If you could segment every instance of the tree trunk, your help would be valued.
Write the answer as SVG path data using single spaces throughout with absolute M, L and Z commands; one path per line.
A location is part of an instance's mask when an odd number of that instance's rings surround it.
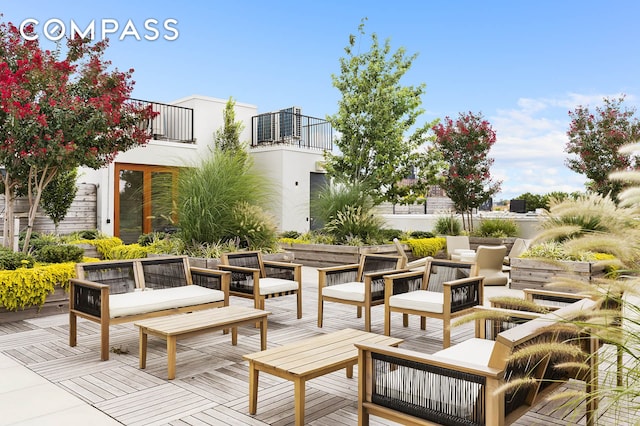
M 7 173 L 3 179 L 5 188 L 5 204 L 3 228 L 3 246 L 13 250 L 13 242 L 16 231 L 14 225 L 15 197 L 13 186 L 10 182 L 9 174 Z

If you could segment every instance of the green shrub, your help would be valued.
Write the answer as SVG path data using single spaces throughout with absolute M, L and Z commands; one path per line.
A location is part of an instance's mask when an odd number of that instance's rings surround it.
M 36 259 L 41 262 L 46 263 L 82 262 L 84 251 L 82 248 L 74 245 L 45 245 L 37 252 Z
M 347 207 L 355 208 L 360 206 L 363 211 L 370 212 L 373 208 L 373 201 L 362 185 L 356 184 L 347 186 L 345 185 L 330 185 L 323 187 L 311 201 L 311 208 L 315 213 L 320 224 L 327 224 L 337 217 L 338 212 L 344 212 Z
M 46 233 L 33 233 L 30 238 L 29 243 L 28 252 L 37 257 L 37 253 L 45 246 L 50 245 L 58 245 L 61 241 L 59 237 L 54 234 Z M 24 238 L 27 233 L 20 233 L 20 246 L 22 249 L 24 242 Z
M 80 231 L 78 235 L 78 238 L 82 239 L 91 240 L 97 239 L 99 236 L 99 231 L 97 230 L 83 230 L 85 231 Z
M 0 269 L 5 270 L 15 270 L 22 267 L 27 268 L 33 268 L 34 264 L 34 260 L 32 256 L 21 252 L 15 252 L 8 248 L 4 247 L 0 247 Z
M 475 230 L 474 235 L 478 237 L 490 237 L 497 238 L 516 237 L 519 233 L 518 225 L 512 219 L 496 218 L 486 218 L 481 220 L 479 227 Z
M 430 238 L 434 238 L 435 236 L 432 232 L 426 231 L 412 231 L 410 234 L 410 238 L 417 239 Z
M 381 229 L 380 232 L 380 237 L 382 241 L 380 242 L 389 242 L 396 238 L 400 240 L 405 239 L 404 237 L 406 234 L 402 230 L 396 229 Z
M 298 239 L 301 235 L 301 233 L 297 231 L 283 231 L 279 236 L 280 239 Z
M 438 235 L 443 235 L 456 236 L 461 235 L 462 231 L 462 226 L 460 221 L 456 218 L 452 216 L 440 216 L 436 221 L 434 228 L 435 233 Z
M 410 239 L 405 242 L 411 249 L 413 256 L 420 258 L 422 257 L 435 256 L 439 251 L 443 250 L 446 245 L 446 239 L 441 237 L 433 237 L 435 238 L 430 238 Z
M 380 217 L 372 214 L 361 206 L 346 206 L 343 211 L 337 212 L 336 217 L 327 223 L 324 228 L 326 232 L 335 238 L 336 242 L 344 244 L 350 242 L 354 245 L 369 244 L 379 241 L 380 236 L 383 223 Z
M 591 252 L 571 253 L 565 250 L 565 247 L 560 243 L 552 241 L 542 243 L 530 246 L 531 247 L 519 256 L 522 258 L 539 258 L 563 261 L 591 261 L 595 260 L 595 255 Z
M 233 207 L 231 214 L 233 235 L 235 236 L 238 242 L 238 246 L 242 248 L 248 248 L 251 250 L 276 251 L 277 247 L 277 228 L 272 219 L 261 207 L 244 202 L 240 202 Z

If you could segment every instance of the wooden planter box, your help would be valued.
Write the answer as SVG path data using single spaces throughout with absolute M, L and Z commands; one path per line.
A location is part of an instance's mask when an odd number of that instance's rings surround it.
M 582 281 L 589 282 L 595 277 L 599 277 L 604 276 L 604 266 L 591 262 L 566 261 L 550 262 L 535 259 L 521 258 L 514 258 L 510 260 L 511 268 L 511 288 L 521 290 L 526 288 L 541 289 L 547 284 L 560 277 L 568 277 L 574 279 L 578 279 Z M 554 290 L 572 292 L 577 290 L 568 288 L 563 289 L 554 286 Z
M 281 247 L 295 256 L 295 262 L 300 263 L 306 266 L 319 267 L 324 267 L 358 263 L 361 254 L 382 254 L 397 255 L 398 252 L 394 244 L 369 246 L 352 246 L 344 245 L 281 243 Z M 404 249 L 410 261 L 414 259 L 408 246 L 404 245 Z
M 206 268 L 213 269 L 217 269 L 220 262 L 220 258 L 209 258 L 193 257 L 189 257 L 189 262 L 190 266 Z M 280 253 L 266 254 L 262 254 L 262 258 L 265 260 L 279 261 L 284 262 L 292 262 L 296 260 L 294 253 L 288 252 L 282 252 Z
M 504 238 L 482 237 L 469 237 L 470 248 L 477 251 L 477 247 L 481 245 L 484 246 L 498 246 L 503 245 L 507 247 L 507 254 L 510 251 L 516 239 L 517 238 L 511 237 Z
M 69 301 L 69 295 L 62 287 L 56 287 L 53 294 L 48 295 L 43 306 L 41 307 L 34 306 L 23 309 L 25 310 L 10 311 L 0 307 L 0 324 L 28 319 L 36 318 L 65 313 L 68 313 Z

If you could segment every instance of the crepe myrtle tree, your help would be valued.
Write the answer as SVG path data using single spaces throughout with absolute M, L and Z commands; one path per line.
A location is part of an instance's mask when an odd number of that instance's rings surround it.
M 444 173 L 444 179 L 440 185 L 454 204 L 455 208 L 462 216 L 464 230 L 473 231 L 473 209 L 478 208 L 500 190 L 501 181 L 493 181 L 490 172 L 490 168 L 494 160 L 487 156 L 496 139 L 496 134 L 488 121 L 483 118 L 482 114 L 476 114 L 469 112 L 460 114 L 455 122 L 447 116 L 443 123 L 438 124 L 432 128 L 436 136 L 433 149 L 440 151 L 445 161 L 449 163 L 449 168 Z
M 640 135 L 640 122 L 634 117 L 635 109 L 623 107 L 624 95 L 617 98 L 604 98 L 604 105 L 592 111 L 587 107 L 581 105 L 569 113 L 571 120 L 570 127 L 567 133 L 569 140 L 565 148 L 565 152 L 576 155 L 566 160 L 566 165 L 573 171 L 585 176 L 588 180 L 586 185 L 588 189 L 603 196 L 609 195 L 616 201 L 618 194 L 629 184 L 623 181 L 610 179 L 609 175 L 612 170 L 636 170 L 640 169 L 638 154 L 630 154 L 620 151 L 621 147 L 637 140 Z
M 67 40 L 63 55 L 61 45 L 54 51 L 41 49 L 37 40 L 26 40 L 12 23 L 0 23 L 0 162 L 5 168 L 3 179 L 5 198 L 4 244 L 8 246 L 15 235 L 12 218 L 15 197 L 20 194 L 28 195 L 29 202 L 28 224 L 23 250 L 27 250 L 31 232 L 43 191 L 57 175 L 81 166 L 97 169 L 110 163 L 117 153 L 146 143 L 150 137 L 149 126 L 145 125 L 156 115 L 151 109 L 129 101 L 134 82 L 131 78 L 133 70 L 122 72 L 117 69 L 109 70 L 111 63 L 102 58 L 108 44 L 107 40 L 95 42 L 77 37 Z M 33 33 L 33 27 L 25 27 L 25 33 Z
M 345 48 L 346 56 L 340 59 L 340 73 L 332 76 L 333 86 L 339 90 L 342 96 L 338 103 L 338 112 L 326 118 L 339 135 L 334 142 L 340 153 L 325 152 L 327 174 L 339 183 L 355 184 L 367 191 L 377 205 L 385 200 L 396 204 L 416 190 L 424 195 L 426 185 L 435 182 L 434 168 L 439 171 L 437 154 L 419 148 L 429 142 L 428 130 L 434 123 L 417 126 L 417 120 L 424 111 L 420 107 L 425 85 L 407 86 L 401 84 L 401 79 L 410 68 L 417 55 L 407 55 L 405 48 L 400 48 L 393 53 L 388 39 L 381 45 L 375 32 L 371 36 L 371 46 L 365 51 L 361 51 L 361 38 L 365 37 L 364 20 L 359 27 L 359 36 L 351 35 Z M 415 170 L 420 170 L 420 177 L 407 186 L 405 179 Z

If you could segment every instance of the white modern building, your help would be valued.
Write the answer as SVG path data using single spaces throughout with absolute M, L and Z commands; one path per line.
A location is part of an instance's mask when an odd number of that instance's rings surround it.
M 149 123 L 154 137 L 146 145 L 118 154 L 113 163 L 99 170 L 81 169 L 81 182 L 97 185 L 97 228 L 108 234 L 118 236 L 128 243 L 136 241 L 140 234 L 163 230 L 170 226 L 171 206 L 157 201 L 161 198 L 166 199 L 166 194 L 181 167 L 195 166 L 203 158 L 208 155 L 214 144 L 214 132 L 223 126 L 223 113 L 227 100 L 194 95 L 176 101 L 169 105 L 150 102 L 154 110 L 161 113 Z M 270 179 L 276 194 L 272 211 L 280 230 L 292 230 L 303 232 L 313 228 L 313 218 L 310 205 L 312 192 L 326 183 L 325 175 L 322 169 L 323 151 L 332 149 L 332 129 L 326 121 L 302 115 L 301 107 L 292 107 L 271 113 L 259 114 L 256 105 L 235 102 L 236 120 L 245 124 L 240 140 L 248 142 L 255 166 Z

